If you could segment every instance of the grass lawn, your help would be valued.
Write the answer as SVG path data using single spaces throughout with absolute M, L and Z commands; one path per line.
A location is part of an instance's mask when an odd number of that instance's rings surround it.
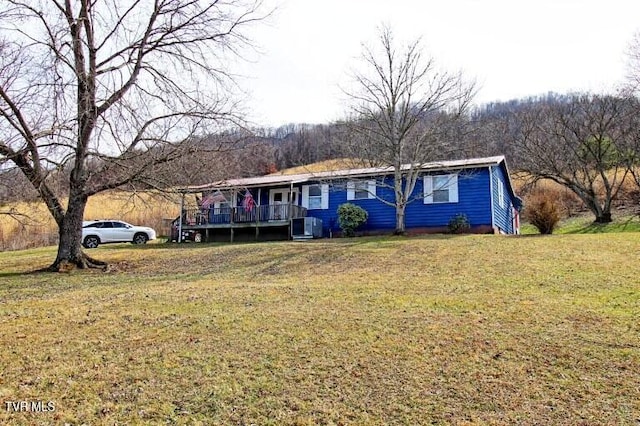
M 585 234 L 608 233 L 633 232 L 640 232 L 640 215 L 628 215 L 619 216 L 615 215 L 612 222 L 607 224 L 598 224 L 594 223 L 594 215 L 583 215 L 566 218 L 559 223 L 557 228 L 553 234 Z M 532 225 L 528 223 L 524 223 L 521 228 L 521 233 L 527 235 L 539 233 L 537 229 Z
M 634 233 L 507 237 L 495 236 L 436 236 L 407 238 L 371 238 L 229 245 L 164 244 L 103 246 L 90 253 L 114 264 L 109 272 L 74 272 L 70 274 L 27 273 L 52 261 L 55 251 L 51 248 L 0 254 L 0 424 L 200 424 L 205 425 L 472 424 L 637 425 L 640 419 L 640 238 Z M 19 413 L 6 409 L 9 401 L 52 401 L 56 411 Z

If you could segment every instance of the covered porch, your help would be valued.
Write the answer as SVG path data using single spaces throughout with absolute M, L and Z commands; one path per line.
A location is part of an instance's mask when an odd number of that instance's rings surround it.
M 183 190 L 181 209 L 182 215 L 175 220 L 173 225 L 177 235 L 185 235 L 198 236 L 192 241 L 219 242 L 278 240 L 291 239 L 291 224 L 293 219 L 303 218 L 307 216 L 307 209 L 299 205 L 299 189 L 294 187 L 292 181 L 287 181 L 288 185 L 268 188 L 250 185 L 235 185 L 228 182 L 215 184 L 205 187 L 194 187 Z M 189 195 L 195 197 L 195 204 L 192 199 L 188 201 Z M 175 241 L 182 241 L 179 237 Z

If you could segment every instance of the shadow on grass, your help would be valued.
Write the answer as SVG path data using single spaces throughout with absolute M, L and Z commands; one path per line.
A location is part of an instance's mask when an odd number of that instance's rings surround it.
M 19 277 L 30 276 L 41 274 L 45 274 L 49 272 L 48 271 L 44 271 L 41 267 L 41 269 L 19 272 L 0 272 L 0 279 L 5 278 Z
M 640 232 L 640 223 L 637 216 L 631 216 L 621 220 L 605 224 L 592 222 L 585 225 L 573 227 L 571 229 L 567 229 L 562 232 L 565 234 L 595 234 L 619 232 Z

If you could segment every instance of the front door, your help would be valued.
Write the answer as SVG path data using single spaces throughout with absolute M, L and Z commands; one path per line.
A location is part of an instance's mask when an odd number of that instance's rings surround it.
M 270 220 L 284 220 L 288 219 L 289 213 L 289 203 L 296 205 L 298 204 L 298 189 L 295 187 L 292 193 L 289 189 L 271 189 L 269 193 L 269 202 L 270 206 L 269 217 Z

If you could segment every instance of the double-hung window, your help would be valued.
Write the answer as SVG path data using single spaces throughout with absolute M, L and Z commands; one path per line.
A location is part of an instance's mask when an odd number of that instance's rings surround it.
M 302 185 L 302 206 L 310 210 L 325 210 L 329 208 L 329 195 L 328 184 L 314 184 L 310 185 Z
M 371 180 L 367 181 L 351 181 L 347 182 L 347 200 L 354 200 L 371 199 L 375 198 L 376 194 L 376 184 L 375 180 Z
M 320 185 L 310 185 L 308 189 L 308 209 L 322 209 L 322 191 Z
M 423 195 L 425 204 L 448 203 L 458 203 L 458 174 L 447 174 L 445 175 L 432 175 L 424 176 L 423 185 L 424 190 Z

